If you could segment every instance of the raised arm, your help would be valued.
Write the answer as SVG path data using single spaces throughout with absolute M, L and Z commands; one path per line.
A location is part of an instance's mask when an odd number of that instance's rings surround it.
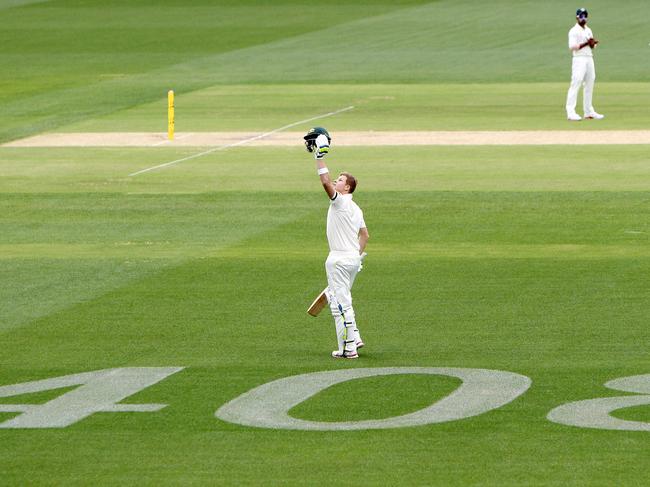
M 306 148 L 308 152 L 313 153 L 316 160 L 317 171 L 324 189 L 330 199 L 334 198 L 336 192 L 335 187 L 330 178 L 328 169 L 325 164 L 323 159 L 329 152 L 329 146 L 331 139 L 327 130 L 322 127 L 313 127 L 304 137 Z
M 316 164 L 318 173 L 323 187 L 329 198 L 332 199 L 334 196 L 336 191 L 329 175 L 329 171 L 325 164 L 323 159 L 316 159 Z

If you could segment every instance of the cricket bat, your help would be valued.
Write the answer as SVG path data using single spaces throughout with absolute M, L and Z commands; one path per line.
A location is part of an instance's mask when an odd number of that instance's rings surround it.
M 326 294 L 327 288 L 325 288 L 316 298 L 308 308 L 307 313 L 315 317 L 319 315 L 322 310 L 328 303 L 327 292 Z

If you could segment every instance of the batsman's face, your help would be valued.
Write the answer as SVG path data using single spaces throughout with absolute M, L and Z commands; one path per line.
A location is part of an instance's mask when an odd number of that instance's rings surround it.
M 336 191 L 342 194 L 348 193 L 347 192 L 348 188 L 346 188 L 347 182 L 347 177 L 344 175 L 339 175 L 334 185 Z

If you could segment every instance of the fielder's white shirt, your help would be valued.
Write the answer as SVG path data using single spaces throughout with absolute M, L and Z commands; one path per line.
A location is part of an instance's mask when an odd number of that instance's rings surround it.
M 330 249 L 331 252 L 342 252 L 359 254 L 360 247 L 358 235 L 360 229 L 366 227 L 362 211 L 359 207 L 352 199 L 352 194 L 341 194 L 336 191 L 334 196 L 330 201 L 327 217 L 327 236 Z
M 587 45 L 581 49 L 573 50 L 573 48 L 579 46 L 593 37 L 592 31 L 588 26 L 582 27 L 577 23 L 569 32 L 568 37 L 568 46 L 572 51 L 574 56 L 588 56 L 593 57 L 592 49 Z

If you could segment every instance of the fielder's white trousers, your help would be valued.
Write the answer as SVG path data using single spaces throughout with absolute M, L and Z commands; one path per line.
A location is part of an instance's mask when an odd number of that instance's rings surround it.
M 596 76 L 594 62 L 592 56 L 574 56 L 572 63 L 572 74 L 571 83 L 568 92 L 566 104 L 566 109 L 567 115 L 575 114 L 576 109 L 577 99 L 580 86 L 584 84 L 583 99 L 583 104 L 584 114 L 587 115 L 595 111 L 592 105 L 593 89 Z
M 356 351 L 356 343 L 360 338 L 352 303 L 351 289 L 359 269 L 361 259 L 357 252 L 330 252 L 325 264 L 328 286 L 328 294 L 330 307 L 335 324 L 339 352 L 345 350 L 351 352 Z

